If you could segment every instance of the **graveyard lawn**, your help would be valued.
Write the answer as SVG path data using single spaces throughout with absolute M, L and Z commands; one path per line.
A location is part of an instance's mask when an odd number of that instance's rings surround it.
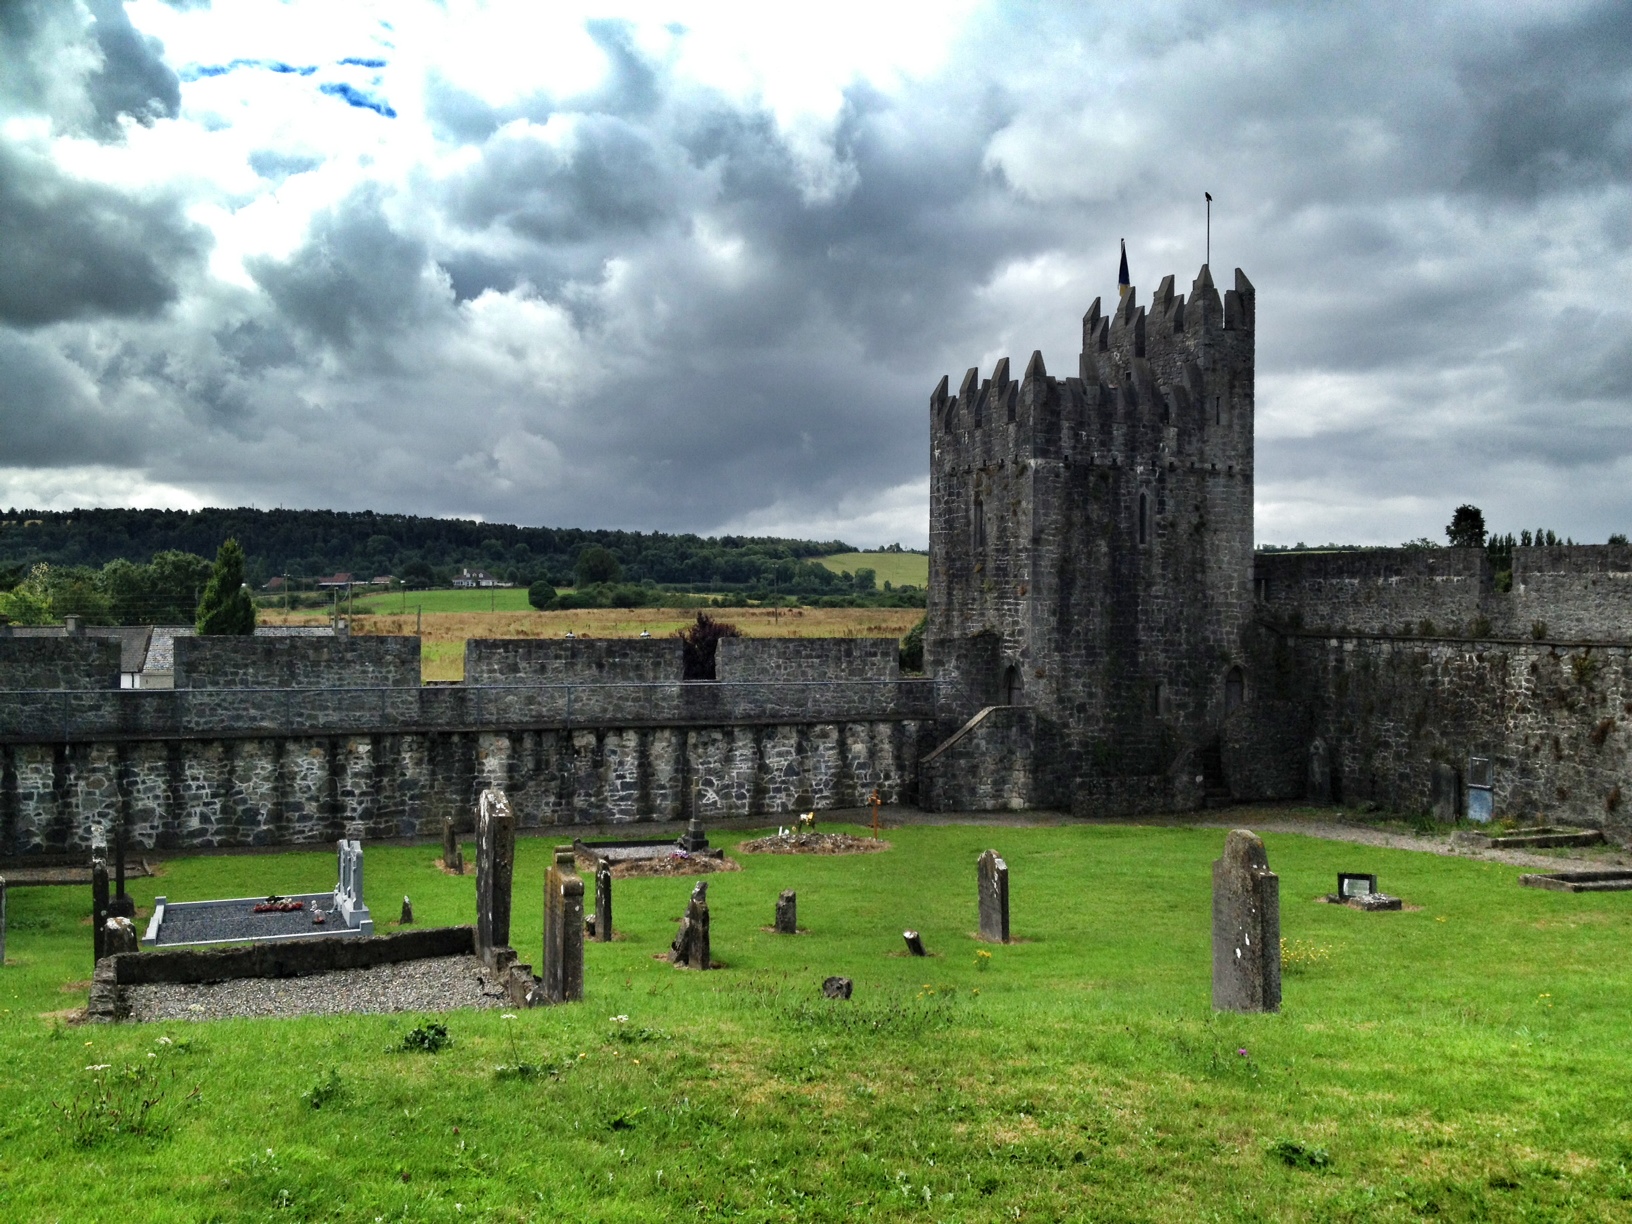
M 586 945 L 584 1003 L 536 1010 L 71 1027 L 51 1015 L 82 1004 L 91 948 L 83 886 L 11 890 L 8 962 L 0 976 L 0 1197 L 7 1220 L 750 1220 L 1621 1219 L 1632 1217 L 1629 1014 L 1632 893 L 1565 894 L 1518 887 L 1520 867 L 1267 833 L 1289 957 L 1280 1015 L 1215 1015 L 1210 1005 L 1210 884 L 1223 829 L 1096 827 L 890 827 L 891 853 L 852 857 L 744 855 L 741 871 L 709 877 L 713 957 L 724 969 L 684 973 L 661 961 L 692 888 L 692 879 L 618 880 L 615 942 Z M 323 851 L 170 859 L 161 878 L 132 882 L 144 917 L 156 892 L 178 899 L 316 891 L 334 884 L 334 854 Z M 471 922 L 475 879 L 440 874 L 432 846 L 367 848 L 367 900 L 384 917 L 408 894 L 421 925 Z M 538 968 L 543 876 L 555 838 L 522 837 L 517 844 L 512 942 Z M 1013 945 L 977 942 L 976 856 L 994 847 L 1009 865 Z M 1341 871 L 1376 872 L 1381 887 L 1421 910 L 1373 915 L 1322 903 Z M 149 1079 L 164 1092 L 139 1136 L 113 1128 L 127 1066 L 140 1101 Z M 767 933 L 781 890 L 797 889 L 800 938 Z M 931 959 L 899 956 L 903 928 L 921 931 Z M 820 997 L 830 974 L 854 979 L 853 999 Z M 713 834 L 729 850 L 754 833 Z

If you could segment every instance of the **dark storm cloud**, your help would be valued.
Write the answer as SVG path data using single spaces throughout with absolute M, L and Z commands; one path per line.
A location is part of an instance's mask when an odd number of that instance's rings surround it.
M 198 265 L 209 246 L 208 234 L 185 220 L 177 203 L 172 199 L 139 200 L 102 186 L 64 177 L 51 164 L 0 142 L 0 323 L 26 327 L 100 315 L 151 316 L 177 299 L 179 278 Z
M 87 91 L 93 108 L 95 132 L 105 138 L 117 135 L 119 116 L 128 116 L 143 124 L 177 115 L 180 107 L 179 79 L 163 60 L 163 46 L 158 40 L 135 31 L 125 12 L 123 0 L 85 0 L 94 17 L 92 33 L 102 57 L 102 66 L 87 79 Z
M 466 227 L 481 228 L 500 220 L 515 233 L 543 244 L 579 242 L 588 239 L 615 240 L 622 233 L 645 230 L 679 210 L 679 168 L 667 163 L 648 133 L 612 116 L 590 115 L 576 125 L 566 148 L 559 149 L 534 136 L 508 130 L 488 140 L 480 165 L 453 189 L 450 200 L 451 217 Z
M 119 423 L 108 420 L 99 404 L 93 382 L 81 371 L 42 344 L 0 329 L 0 454 L 8 466 L 50 467 L 78 463 L 111 463 L 131 460 L 137 454 Z
M 1260 538 L 1398 539 L 1437 532 L 1458 500 L 1478 500 L 1493 525 L 1544 521 L 1580 537 L 1632 522 L 1622 466 L 1632 449 L 1632 322 L 1619 287 L 1632 267 L 1632 4 L 1546 12 L 1400 5 L 996 9 L 982 15 L 942 68 L 879 88 L 852 81 L 833 124 L 814 138 L 759 104 L 677 77 L 679 60 L 644 56 L 626 22 L 587 23 L 608 70 L 592 90 L 488 102 L 430 74 L 421 93 L 432 134 L 459 157 L 354 195 L 318 215 L 291 257 L 248 261 L 258 292 L 201 283 L 177 213 L 110 194 L 62 211 L 92 242 L 62 238 L 30 277 L 84 251 L 128 259 L 124 277 L 76 274 L 29 315 L 0 295 L 0 319 L 16 324 L 158 310 L 180 292 L 204 294 L 191 322 L 86 324 L 85 351 L 129 354 L 81 364 L 108 405 L 174 403 L 170 424 L 143 436 L 155 477 L 193 488 L 206 471 L 247 499 L 705 531 L 770 513 L 816 520 L 925 477 L 927 396 L 939 375 L 1042 348 L 1054 374 L 1074 372 L 1082 310 L 1114 289 L 1116 239 L 1126 235 L 1142 302 L 1167 271 L 1187 287 L 1203 256 L 1202 189 L 1214 191 L 1214 275 L 1241 264 L 1259 287 Z M 0 7 L 0 50 L 84 41 L 40 6 Z M 77 200 L 78 185 L 31 168 L 17 186 L 0 174 L 0 220 L 42 191 Z M 328 166 L 264 151 L 249 162 L 268 183 Z M 54 78 L 19 70 L 0 89 L 50 106 Z M 165 94 L 138 84 L 141 44 L 130 53 L 123 114 Z M 420 122 L 393 78 L 402 115 L 381 130 Z M 1580 505 L 1582 526 L 1545 506 Z
M 245 264 L 285 319 L 310 336 L 333 348 L 379 347 L 421 314 L 427 303 L 421 280 L 428 260 L 425 243 L 396 231 L 382 213 L 379 190 L 367 187 L 315 219 L 306 243 L 286 262 L 256 257 Z
M 1632 6 L 1620 0 L 1564 15 L 1518 35 L 1498 52 L 1474 58 L 1464 65 L 1462 79 L 1477 114 L 1465 182 L 1476 191 L 1523 200 L 1632 178 Z

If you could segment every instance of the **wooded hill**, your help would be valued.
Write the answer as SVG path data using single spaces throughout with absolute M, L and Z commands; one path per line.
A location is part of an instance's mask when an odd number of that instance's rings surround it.
M 839 575 L 813 563 L 812 558 L 851 550 L 846 542 L 773 538 L 551 528 L 365 512 L 209 508 L 197 511 L 102 509 L 57 512 L 11 509 L 0 520 L 0 567 L 17 574 L 34 564 L 99 567 L 117 558 L 143 564 L 159 552 L 180 551 L 209 559 L 226 538 L 236 538 L 246 551 L 248 580 L 258 587 L 279 574 L 309 580 L 347 571 L 364 581 L 375 576 L 430 571 L 428 584 L 442 585 L 461 568 L 483 569 L 502 579 L 524 585 L 543 578 L 559 586 L 572 583 L 579 556 L 596 545 L 615 556 L 624 582 L 718 589 L 773 589 L 781 592 L 819 594 L 847 587 Z

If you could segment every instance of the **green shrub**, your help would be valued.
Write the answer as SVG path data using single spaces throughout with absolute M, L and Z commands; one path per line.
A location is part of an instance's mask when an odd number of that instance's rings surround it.
M 557 592 L 555 588 L 549 581 L 541 579 L 532 583 L 528 588 L 528 600 L 531 607 L 538 610 L 544 610 L 550 607 L 553 601 L 557 599 Z
M 435 1054 L 452 1045 L 452 1039 L 445 1025 L 434 1021 L 417 1026 L 404 1035 L 399 1047 L 403 1052 L 421 1052 Z

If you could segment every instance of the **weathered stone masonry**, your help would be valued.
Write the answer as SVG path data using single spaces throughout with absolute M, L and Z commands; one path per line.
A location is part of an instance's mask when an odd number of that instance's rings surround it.
M 650 674 L 672 674 L 660 657 L 678 647 L 639 642 L 631 663 L 622 650 L 532 650 L 517 644 L 483 643 L 487 659 L 544 659 L 526 675 L 493 671 L 509 685 L 424 688 L 409 686 L 318 688 L 231 687 L 233 682 L 409 678 L 402 660 L 418 657 L 417 639 L 361 638 L 340 655 L 326 641 L 276 640 L 264 667 L 244 665 L 268 647 L 204 639 L 186 678 L 222 686 L 150 692 L 84 688 L 42 693 L 6 693 L 0 719 L 0 853 L 22 854 L 87 846 L 92 825 L 125 822 L 132 846 L 162 848 L 319 842 L 336 838 L 353 822 L 371 838 L 438 834 L 445 814 L 466 828 L 476 795 L 490 784 L 506 791 L 522 828 L 582 822 L 712 818 L 860 805 L 876 787 L 887 803 L 911 798 L 919 753 L 934 733 L 933 685 L 924 681 L 854 680 L 820 684 L 645 682 Z M 593 683 L 537 683 L 560 675 L 563 657 L 570 676 L 592 676 Z M 0 687 L 12 679 L 0 643 Z

